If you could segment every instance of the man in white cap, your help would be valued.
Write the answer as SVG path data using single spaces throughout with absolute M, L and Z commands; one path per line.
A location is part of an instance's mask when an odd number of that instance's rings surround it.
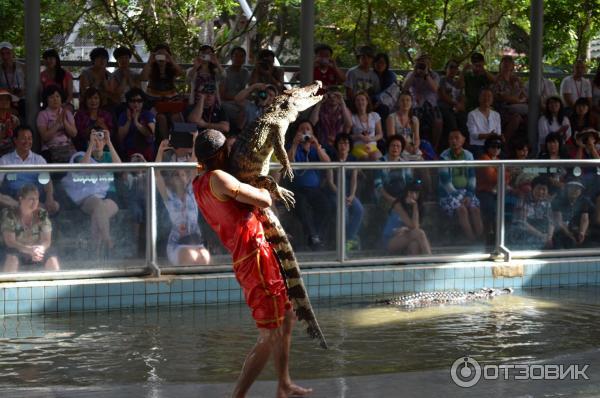
M 19 100 L 24 99 L 25 91 L 25 76 L 23 64 L 19 63 L 14 60 L 13 45 L 8 42 L 0 42 L 0 87 L 8 90 L 12 94 L 19 98 Z

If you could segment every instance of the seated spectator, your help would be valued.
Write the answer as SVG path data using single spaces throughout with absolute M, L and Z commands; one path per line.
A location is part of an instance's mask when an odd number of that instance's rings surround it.
M 586 241 L 590 220 L 590 215 L 593 211 L 593 206 L 589 199 L 583 193 L 585 187 L 577 178 L 567 182 L 564 189 L 552 202 L 552 208 L 554 219 L 555 231 L 553 239 L 554 243 L 556 249 L 566 249 L 570 248 L 581 247 Z
M 92 173 L 88 172 L 70 172 L 62 179 L 62 183 L 68 196 L 82 211 L 90 216 L 92 241 L 96 243 L 96 256 L 109 254 L 115 244 L 110 231 L 110 221 L 117 213 L 119 209 L 116 200 L 116 193 L 113 173 L 109 172 Z M 71 163 L 122 163 L 111 141 L 109 131 L 101 130 L 99 126 L 95 126 L 85 153 L 77 152 L 71 158 Z M 103 151 L 106 146 L 109 152 Z
M 240 126 L 242 130 L 253 123 L 257 118 L 261 116 L 266 108 L 271 105 L 274 99 L 278 95 L 278 91 L 275 86 L 262 83 L 256 83 L 249 86 L 237 94 L 235 100 L 238 105 L 243 108 L 243 116 L 240 122 Z
M 205 87 L 210 87 L 214 92 L 222 80 L 224 75 L 224 71 L 212 47 L 208 45 L 202 45 L 199 50 L 199 55 L 194 60 L 193 66 L 186 71 L 186 82 L 189 88 L 188 103 L 190 105 L 196 104 Z M 218 103 L 218 93 L 215 93 Z
M 366 92 L 369 96 L 373 96 L 381 91 L 379 85 L 379 78 L 372 68 L 374 56 L 374 52 L 372 48 L 368 46 L 363 46 L 358 49 L 357 56 L 358 64 L 347 71 L 345 84 L 346 90 L 346 97 L 348 101 L 353 102 L 355 96 L 359 92 Z
M 155 117 L 152 112 L 143 109 L 143 105 L 146 99 L 146 95 L 140 88 L 134 87 L 129 90 L 125 96 L 127 106 L 126 110 L 119 115 L 118 122 L 118 137 L 119 147 L 125 159 L 129 161 L 133 154 L 140 154 L 149 161 L 154 161 L 155 145 Z
M 346 251 L 355 250 L 359 248 L 358 233 L 360 229 L 363 217 L 364 210 L 361 202 L 356 196 L 358 173 L 357 169 L 347 170 L 344 176 L 346 192 L 345 197 L 346 227 Z M 337 136 L 334 145 L 336 153 L 332 161 L 347 162 L 356 161 L 356 158 L 350 153 L 353 145 L 351 135 L 343 133 Z M 333 205 L 332 208 L 336 208 L 338 187 L 337 186 L 337 179 L 334 179 L 334 174 L 333 170 L 327 170 L 327 185 L 332 192 L 331 199 Z
M 126 104 L 126 95 L 131 89 L 136 88 L 141 89 L 140 73 L 137 72 L 130 67 L 130 60 L 132 56 L 132 53 L 130 49 L 126 47 L 118 47 L 113 51 L 113 56 L 117 62 L 118 67 L 112 74 L 109 79 L 108 85 L 108 89 L 110 93 L 111 99 L 114 104 Z M 124 110 L 125 106 L 120 106 L 119 111 Z
M 198 127 L 199 131 L 201 132 L 207 129 L 212 129 L 217 130 L 225 134 L 229 133 L 230 127 L 229 121 L 225 112 L 218 102 L 216 94 L 216 87 L 209 84 L 205 84 L 196 97 L 196 102 L 187 118 L 190 123 L 195 123 Z
M 480 237 L 483 232 L 483 228 L 480 211 L 480 204 L 479 200 L 475 194 L 476 184 L 476 177 L 474 168 L 456 167 L 450 168 L 441 168 L 439 171 L 439 188 L 438 192 L 440 200 L 440 207 L 451 217 L 456 217 L 464 235 L 468 241 L 473 241 Z M 459 130 L 453 130 L 449 136 L 449 148 L 440 154 L 440 158 L 444 160 L 473 160 L 473 155 L 468 151 L 463 148 L 465 138 Z
M 73 78 L 72 74 L 61 66 L 61 61 L 58 52 L 54 49 L 45 50 L 42 56 L 44 62 L 45 68 L 40 74 L 40 81 L 42 88 L 42 90 L 53 85 L 59 86 L 66 95 L 65 102 L 70 105 L 70 111 L 73 112 Z
M 204 244 L 204 240 L 202 236 L 198 221 L 199 214 L 192 186 L 192 174 L 187 170 L 180 169 L 172 172 L 170 178 L 164 178 L 161 172 L 156 173 L 156 186 L 168 212 L 171 223 L 171 228 L 168 239 L 167 248 L 167 256 L 170 263 L 177 266 L 182 265 L 205 265 L 210 263 L 210 255 Z M 169 148 L 169 140 L 163 140 L 159 146 L 156 158 L 156 162 L 161 162 L 165 151 Z
M 19 100 L 6 89 L 0 89 L 0 156 L 13 151 L 14 149 L 14 144 L 13 139 L 15 130 L 19 126 L 20 122 L 19 118 L 12 112 L 11 103 Z
M 561 81 L 560 90 L 561 95 L 567 108 L 571 110 L 576 106 L 576 101 L 581 98 L 583 98 L 587 101 L 588 105 L 592 105 L 592 86 L 590 81 L 586 78 L 584 76 L 586 72 L 586 65 L 585 60 L 580 59 L 575 62 L 574 66 L 573 75 L 567 76 Z
M 315 250 L 321 249 L 324 244 L 324 236 L 328 223 L 332 221 L 326 215 L 334 214 L 327 196 L 321 188 L 321 177 L 319 171 L 307 169 L 296 172 L 292 187 L 296 200 L 295 211 L 302 225 L 307 236 L 309 246 Z M 330 162 L 331 160 L 324 149 L 319 143 L 314 133 L 313 125 L 306 120 L 299 123 L 292 142 L 288 150 L 288 158 L 293 162 Z
M 13 208 L 6 208 L 2 210 L 0 223 L 6 254 L 4 265 L 4 272 L 17 272 L 20 265 L 39 265 L 50 271 L 58 271 L 60 267 L 55 252 L 51 246 L 52 242 L 51 236 L 52 230 L 52 224 L 45 210 L 39 207 L 39 193 L 37 187 L 31 184 L 25 184 L 18 192 L 18 206 Z
M 249 81 L 250 73 L 244 66 L 246 59 L 246 51 L 241 47 L 234 47 L 231 51 L 231 65 L 225 69 L 225 76 L 221 81 L 219 87 L 219 93 L 223 108 L 231 125 L 232 132 L 239 132 L 240 128 L 239 122 L 241 119 L 243 109 L 235 102 L 235 96 L 245 88 Z
M 42 200 L 45 208 L 49 214 L 57 213 L 60 208 L 59 204 L 54 198 L 54 191 L 52 181 L 43 177 L 43 173 L 10 173 L 6 174 L 0 174 L 0 182 L 2 186 L 0 198 L 0 205 L 12 207 L 16 207 L 17 203 L 13 198 L 17 196 L 20 189 L 27 184 L 32 184 L 39 188 L 38 190 L 43 192 Z M 14 142 L 15 150 L 0 157 L 0 166 L 15 165 L 45 165 L 46 161 L 43 157 L 31 151 L 33 141 L 33 137 L 31 128 L 25 125 L 18 126 L 14 133 Z
M 180 122 L 184 121 L 182 113 L 185 108 L 185 102 L 179 99 L 175 82 L 178 77 L 184 74 L 183 70 L 173 59 L 169 46 L 165 44 L 159 44 L 154 48 L 142 70 L 141 77 L 143 81 L 148 81 L 148 85 L 146 91 L 148 98 L 153 105 L 157 124 L 156 128 L 158 140 L 160 140 L 168 137 L 170 128 L 169 127 L 172 122 Z
M 389 169 L 383 168 L 378 171 L 374 183 L 376 196 L 381 205 L 387 209 L 391 208 L 392 204 L 402 195 L 408 183 L 413 179 L 411 168 L 397 168 Z M 404 137 L 400 135 L 396 135 L 388 138 L 387 143 L 387 153 L 379 160 L 385 162 L 398 162 L 403 161 L 401 155 L 404 149 L 405 143 Z
M 13 95 L 18 98 L 18 105 L 19 115 L 24 118 L 25 102 L 24 104 L 25 90 L 25 69 L 23 64 L 14 60 L 13 45 L 8 42 L 0 42 L 0 68 L 2 72 L 0 75 L 0 89 L 6 89 Z
M 102 130 L 106 130 L 110 134 L 113 130 L 113 119 L 111 114 L 101 108 L 101 94 L 96 88 L 90 87 L 84 93 L 79 110 L 75 113 L 75 123 L 77 130 L 77 134 L 73 141 L 78 151 L 85 151 L 90 140 L 90 132 L 94 126 L 99 126 Z
M 371 101 L 367 92 L 358 92 L 354 97 L 354 108 L 355 112 L 352 115 L 352 137 L 355 144 L 352 154 L 359 160 L 378 160 L 382 155 L 377 146 L 377 142 L 383 138 L 383 133 L 381 125 L 381 119 L 378 113 L 372 111 Z
M 521 249 L 530 250 L 551 249 L 553 245 L 554 228 L 551 203 L 548 196 L 550 186 L 550 182 L 546 176 L 538 176 L 533 179 L 531 183 L 532 190 L 525 197 L 518 199 L 513 212 L 512 224 L 509 231 L 511 245 L 514 245 Z
M 444 69 L 445 75 L 440 78 L 438 93 L 438 104 L 443 120 L 443 133 L 441 139 L 442 142 L 447 142 L 448 133 L 452 130 L 459 129 L 466 132 L 466 119 L 467 115 L 465 111 L 465 99 L 462 90 L 465 81 L 459 78 L 459 62 L 455 60 L 448 60 Z
M 584 98 L 579 98 L 581 99 L 576 100 L 574 106 L 574 111 L 571 116 L 569 121 L 571 128 L 573 137 L 577 133 L 589 128 L 596 129 L 598 126 L 598 118 L 593 113 L 590 108 L 588 100 Z M 569 144 L 573 144 L 572 140 L 570 140 Z
M 544 149 L 538 157 L 540 159 L 568 159 L 569 157 L 564 149 L 560 136 L 555 133 L 551 133 L 546 136 Z M 549 180 L 549 190 L 551 194 L 553 194 L 561 190 L 564 183 L 564 179 L 567 174 L 567 170 L 562 167 L 550 166 L 552 167 L 547 167 L 548 172 L 545 174 Z
M 328 89 L 323 95 L 323 100 L 317 103 L 311 111 L 310 120 L 315 127 L 318 139 L 331 155 L 334 151 L 334 143 L 337 136 L 343 133 L 349 133 L 352 127 L 352 116 L 344 101 L 342 93 L 333 86 Z
M 421 187 L 420 180 L 416 180 L 409 183 L 401 197 L 397 198 L 390 209 L 386 223 L 383 230 L 383 239 L 386 250 L 391 253 L 405 253 L 410 255 L 431 254 L 431 247 L 425 231 L 420 227 L 421 223 L 420 195 Z
M 561 98 L 558 96 L 552 96 L 547 99 L 544 114 L 540 118 L 538 122 L 538 140 L 540 153 L 544 151 L 545 141 L 548 134 L 552 133 L 556 133 L 560 138 L 563 143 L 567 142 L 571 136 L 571 127 L 569 119 L 565 114 Z
M 141 76 L 141 80 L 148 81 L 148 86 L 146 90 L 147 94 L 152 101 L 163 100 L 173 100 L 178 95 L 175 84 L 176 78 L 184 73 L 180 66 L 173 60 L 170 48 L 165 44 L 160 44 L 154 48 L 142 70 Z
M 109 82 L 111 75 L 107 68 L 109 57 L 108 51 L 102 47 L 97 47 L 92 50 L 89 56 L 92 63 L 92 66 L 83 69 L 79 78 L 79 93 L 85 93 L 89 87 L 96 89 L 100 97 L 101 102 L 99 106 L 103 107 L 109 105 L 110 99 Z
M 490 88 L 483 88 L 479 96 L 479 107 L 468 114 L 468 120 L 467 125 L 470 138 L 470 148 L 473 154 L 477 156 L 481 155 L 484 151 L 483 150 L 484 141 L 489 138 L 495 136 L 504 142 L 502 135 L 501 119 L 499 113 L 490 108 L 493 102 L 493 94 Z
M 397 75 L 389 69 L 390 65 L 389 57 L 387 53 L 379 53 L 375 55 L 373 63 L 373 70 L 379 78 L 379 92 L 375 93 L 374 99 L 375 99 L 375 111 L 380 114 L 381 117 L 384 121 L 393 109 L 389 109 L 385 104 L 379 102 L 380 95 L 392 85 L 397 83 Z
M 518 76 L 514 74 L 514 61 L 511 56 L 507 55 L 502 57 L 500 65 L 500 71 L 493 86 L 493 90 L 495 95 L 495 105 L 497 110 L 500 114 L 503 125 L 503 132 L 506 142 L 510 142 L 520 129 L 528 113 L 528 108 L 526 92 Z
M 406 144 L 403 151 L 402 156 L 405 160 L 432 160 L 438 157 L 428 141 L 420 139 L 420 124 L 419 119 L 412 113 L 413 106 L 412 97 L 409 92 L 404 92 L 399 95 L 396 112 L 392 113 L 387 117 L 386 122 L 387 127 L 386 129 L 388 138 L 395 135 L 401 135 L 404 139 Z
M 441 149 L 442 118 L 438 106 L 438 91 L 440 78 L 438 74 L 431 69 L 430 59 L 428 55 L 421 55 L 416 60 L 413 71 L 409 72 L 404 80 L 403 89 L 410 92 L 413 97 L 415 115 L 418 117 L 421 125 L 421 134 L 429 138 L 436 152 Z
M 498 168 L 493 166 L 487 167 L 480 167 L 476 169 L 477 184 L 476 189 L 476 194 L 480 201 L 480 206 L 485 235 L 488 239 L 488 243 L 491 243 L 490 239 L 494 236 L 496 217 L 497 190 L 498 178 Z M 502 142 L 496 137 L 490 137 L 485 140 L 484 147 L 484 153 L 478 158 L 481 160 L 498 160 L 502 146 Z M 507 177 L 506 182 L 511 181 Z
M 315 47 L 314 52 L 315 57 L 313 75 L 313 79 L 321 81 L 323 84 L 323 88 L 326 89 L 331 86 L 337 86 L 343 84 L 346 79 L 344 72 L 338 68 L 335 60 L 333 57 L 333 50 L 328 44 L 320 44 Z
M 42 143 L 42 156 L 50 163 L 68 163 L 70 158 L 76 151 L 73 140 L 77 135 L 77 131 L 74 117 L 70 110 L 64 106 L 65 95 L 61 88 L 54 85 L 45 88 L 43 92 L 43 102 L 44 106 L 43 110 L 38 113 L 37 120 L 37 127 Z
M 250 76 L 249 83 L 251 85 L 258 83 L 262 83 L 275 86 L 280 93 L 284 90 L 284 73 L 282 69 L 274 65 L 275 59 L 275 53 L 272 51 L 267 49 L 263 49 L 258 52 L 256 65 Z
M 478 107 L 479 103 L 480 92 L 485 88 L 489 88 L 495 81 L 495 77 L 485 69 L 485 61 L 484 56 L 480 53 L 472 53 L 470 60 L 471 62 L 464 65 L 459 81 L 461 86 L 464 87 L 466 111 L 469 112 Z

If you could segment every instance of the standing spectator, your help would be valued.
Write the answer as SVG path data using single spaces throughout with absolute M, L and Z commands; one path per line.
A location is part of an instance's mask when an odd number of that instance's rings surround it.
M 8 42 L 0 42 L 0 68 L 2 72 L 0 75 L 0 88 L 6 89 L 13 95 L 18 98 L 18 109 L 20 117 L 24 117 L 25 105 L 24 101 L 25 91 L 25 72 L 23 64 L 14 60 L 13 45 Z
M 367 92 L 370 97 L 381 91 L 379 85 L 379 78 L 376 73 L 372 70 L 372 66 L 374 57 L 374 52 L 372 48 L 368 46 L 364 46 L 359 49 L 357 55 L 358 64 L 347 71 L 345 84 L 346 88 L 346 98 L 350 101 L 354 101 L 354 98 L 357 93 L 362 91 Z
M 420 180 L 415 180 L 408 185 L 402 196 L 396 199 L 390 209 L 386 223 L 383 230 L 383 239 L 386 250 L 392 253 L 406 253 L 412 255 L 426 254 L 431 255 L 431 247 L 425 231 L 421 227 L 421 202 L 420 197 L 421 185 Z
M 90 137 L 90 133 L 92 129 L 96 125 L 110 133 L 113 129 L 113 119 L 111 114 L 101 108 L 101 93 L 95 87 L 89 87 L 84 93 L 80 108 L 75 115 L 75 123 L 77 130 L 77 134 L 73 141 L 77 150 L 82 151 L 86 150 Z
M 309 246 L 315 250 L 322 249 L 324 243 L 323 239 L 329 221 L 327 215 L 333 214 L 328 198 L 321 188 L 321 177 L 319 171 L 307 169 L 297 172 L 293 181 L 292 189 L 296 200 L 295 210 L 307 236 Z M 330 162 L 331 160 L 315 136 L 313 126 L 308 120 L 299 123 L 292 142 L 288 150 L 288 158 L 293 162 Z
M 502 134 L 501 119 L 499 113 L 490 108 L 493 102 L 493 95 L 492 90 L 488 88 L 483 88 L 479 96 L 479 107 L 468 114 L 468 120 L 467 125 L 470 137 L 470 147 L 472 152 L 477 156 L 483 153 L 483 145 L 485 140 L 491 137 L 496 136 L 503 141 Z
M 272 51 L 267 49 L 263 49 L 258 52 L 256 65 L 250 76 L 249 84 L 252 85 L 256 83 L 262 83 L 275 86 L 279 92 L 284 91 L 284 73 L 282 69 L 274 65 L 275 59 L 275 53 Z
M 476 184 L 476 177 L 474 168 L 456 167 L 444 168 L 439 170 L 439 195 L 441 208 L 451 217 L 456 217 L 464 235 L 467 240 L 473 241 L 481 236 L 483 232 L 483 228 L 480 211 L 480 204 L 479 200 L 475 194 Z M 474 160 L 473 155 L 468 151 L 463 148 L 465 138 L 459 130 L 453 130 L 449 136 L 449 148 L 440 154 L 440 158 L 444 160 Z
M 220 83 L 223 78 L 224 72 L 212 46 L 207 45 L 202 45 L 199 50 L 199 54 L 194 60 L 194 65 L 186 72 L 186 81 L 189 88 L 188 104 L 193 105 L 197 103 L 204 87 L 209 86 L 214 90 Z
M 19 118 L 13 113 L 11 106 L 12 102 L 19 100 L 6 89 L 0 89 L 0 156 L 10 152 L 14 149 L 14 145 L 13 138 L 15 130 L 20 124 Z
M 101 101 L 101 106 L 105 106 L 109 104 L 110 97 L 109 82 L 111 75 L 107 68 L 109 57 L 108 51 L 102 47 L 97 47 L 92 50 L 89 56 L 92 63 L 90 67 L 83 69 L 80 75 L 79 82 L 79 92 L 84 93 L 89 88 L 95 88 L 99 93 Z
M 37 187 L 31 184 L 26 184 L 18 192 L 18 207 L 2 209 L 0 224 L 2 235 L 6 249 L 6 257 L 4 263 L 4 272 L 16 272 L 20 265 L 40 265 L 49 271 L 58 271 L 60 267 L 55 252 L 51 247 L 52 240 L 51 238 L 52 226 L 46 210 L 39 207 L 39 193 Z
M 533 179 L 531 183 L 532 191 L 523 198 L 518 200 L 513 213 L 512 223 L 509 232 L 511 244 L 523 249 L 528 250 L 550 249 L 553 245 L 554 228 L 551 203 L 548 196 L 549 193 L 550 183 L 546 176 L 538 176 Z
M 209 84 L 205 84 L 198 94 L 196 102 L 188 117 L 188 121 L 196 124 L 201 132 L 207 129 L 212 129 L 220 131 L 224 134 L 228 133 L 230 129 L 230 125 L 225 112 L 217 101 L 216 92 L 216 87 Z
M 2 183 L 2 193 L 5 195 L 0 195 L 0 204 L 12 207 L 16 207 L 16 203 L 12 197 L 16 197 L 20 189 L 28 183 L 33 184 L 38 187 L 38 190 L 43 190 L 44 197 L 43 198 L 46 210 L 51 214 L 57 213 L 60 207 L 54 198 L 52 181 L 48 179 L 45 184 L 41 183 L 44 179 L 41 174 L 35 173 L 16 173 L 14 174 L 0 174 L 0 180 Z M 0 166 L 9 165 L 45 165 L 46 161 L 43 157 L 31 151 L 33 140 L 32 129 L 24 124 L 15 129 L 14 136 L 15 150 L 0 157 Z
M 383 133 L 381 125 L 381 119 L 378 113 L 372 111 L 371 101 L 367 92 L 358 92 L 354 98 L 355 113 L 352 114 L 352 137 L 355 143 L 352 154 L 359 160 L 377 160 L 382 156 L 377 146 L 377 142 L 383 138 Z
M 156 175 L 156 186 L 168 212 L 171 225 L 167 246 L 167 257 L 172 265 L 207 265 L 210 261 L 210 254 L 204 245 L 198 220 L 199 215 L 198 208 L 194 195 L 192 183 L 192 176 L 188 170 L 178 169 L 173 172 L 169 179 L 165 179 L 160 171 Z M 159 146 L 156 158 L 157 162 L 161 162 L 165 151 L 169 146 L 169 140 L 163 140 Z
M 441 143 L 442 123 L 441 114 L 438 107 L 438 91 L 440 78 L 438 74 L 431 70 L 430 59 L 428 55 L 421 55 L 416 60 L 413 71 L 409 72 L 406 77 L 403 86 L 404 90 L 409 91 L 413 97 L 414 107 L 414 111 L 420 122 L 422 135 L 428 136 L 435 150 L 439 151 Z
M 125 95 L 127 107 L 125 111 L 120 114 L 118 120 L 118 141 L 121 152 L 127 162 L 135 154 L 141 154 L 145 160 L 154 161 L 155 145 L 155 117 L 152 112 L 143 109 L 143 105 L 146 99 L 145 93 L 139 88 L 133 86 Z
M 96 173 L 92 179 L 98 180 L 94 183 L 86 183 L 86 177 L 90 178 L 90 173 L 78 172 L 70 172 L 61 180 L 66 192 L 71 199 L 82 211 L 90 216 L 92 240 L 96 245 L 96 256 L 110 253 L 115 243 L 110 231 L 110 221 L 117 213 L 119 209 L 116 200 L 116 193 L 114 185 L 114 175 L 110 172 Z M 111 141 L 109 132 L 101 129 L 95 125 L 94 132 L 91 136 L 85 153 L 77 152 L 71 158 L 71 163 L 122 163 Z M 106 146 L 109 152 L 103 151 Z
M 346 229 L 346 250 L 351 251 L 359 248 L 358 233 L 360 229 L 363 217 L 364 210 L 361 202 L 356 196 L 358 173 L 357 169 L 347 170 L 344 176 L 346 192 L 345 195 Z M 356 158 L 350 153 L 353 145 L 351 135 L 343 133 L 337 136 L 334 143 L 336 154 L 332 161 L 347 162 L 356 161 Z M 332 208 L 336 208 L 338 187 L 333 170 L 327 170 L 327 184 L 332 192 L 331 198 L 333 204 Z
M 49 163 L 68 163 L 71 155 L 77 151 L 72 141 L 77 135 L 77 131 L 73 115 L 69 109 L 64 106 L 65 95 L 61 88 L 55 85 L 52 85 L 45 88 L 43 92 L 43 97 L 44 109 L 40 111 L 37 117 L 37 125 L 42 143 L 42 154 Z
M 495 80 L 494 76 L 485 69 L 485 61 L 484 56 L 480 53 L 473 53 L 470 58 L 471 62 L 464 65 L 460 78 L 460 83 L 463 88 L 464 86 L 466 110 L 467 112 L 471 111 L 477 107 L 481 90 L 484 88 L 488 88 Z
M 155 101 L 162 100 L 173 100 L 177 95 L 175 81 L 177 77 L 183 75 L 183 71 L 179 65 L 174 62 L 169 46 L 165 44 L 160 44 L 155 47 L 149 57 L 148 61 L 144 66 L 141 75 L 141 80 L 148 81 L 148 86 L 146 91 L 151 100 Z
M 132 56 L 131 50 L 126 47 L 119 47 L 114 50 L 113 55 L 118 65 L 117 69 L 113 72 L 109 79 L 108 86 L 112 102 L 116 104 L 126 104 L 126 93 L 133 88 L 141 88 L 140 74 L 132 69 L 130 67 L 130 60 Z M 125 106 L 121 106 L 119 110 L 123 109 L 124 111 Z
M 562 99 L 558 96 L 552 96 L 547 99 L 544 114 L 540 118 L 538 122 L 538 142 L 540 152 L 543 152 L 547 136 L 551 133 L 556 133 L 560 138 L 562 143 L 567 142 L 571 136 L 571 127 L 568 116 L 567 118 L 563 108 Z
M 377 173 L 374 183 L 376 196 L 381 206 L 387 209 L 391 208 L 396 199 L 400 197 L 409 183 L 413 178 L 411 168 L 381 168 Z M 405 146 L 405 139 L 400 135 L 396 135 L 388 138 L 387 143 L 387 153 L 379 160 L 383 162 L 398 162 L 403 161 L 401 155 Z
M 438 93 L 438 104 L 443 120 L 443 133 L 441 139 L 442 142 L 447 142 L 448 134 L 451 130 L 459 129 L 466 132 L 466 123 L 465 100 L 464 96 L 462 92 L 464 81 L 458 78 L 459 73 L 459 63 L 455 60 L 448 60 L 445 66 L 445 75 L 440 78 Z
M 349 133 L 352 126 L 352 116 L 344 101 L 342 93 L 334 86 L 329 88 L 323 96 L 323 100 L 317 103 L 311 111 L 310 120 L 315 127 L 318 139 L 331 155 L 334 151 L 334 143 L 337 136 L 343 133 Z
M 237 94 L 235 98 L 236 103 L 244 109 L 240 123 L 241 130 L 252 124 L 257 118 L 261 116 L 266 108 L 271 105 L 274 99 L 278 94 L 277 88 L 273 85 L 269 85 L 262 83 L 256 83 L 249 86 Z M 247 99 L 251 97 L 251 100 Z
M 70 105 L 70 110 L 71 112 L 75 111 L 72 107 L 73 101 L 73 78 L 72 74 L 61 66 L 61 61 L 58 52 L 54 49 L 49 49 L 44 52 L 42 56 L 45 66 L 44 70 L 40 74 L 40 81 L 42 88 L 42 90 L 52 85 L 56 85 L 62 89 L 66 96 L 65 102 Z
M 514 73 L 514 59 L 507 55 L 502 57 L 500 65 L 500 71 L 493 86 L 495 94 L 495 102 L 497 110 L 500 114 L 503 125 L 503 133 L 507 142 L 511 142 L 512 138 L 517 132 L 522 125 L 527 115 L 528 111 L 527 98 L 525 90 L 519 78 Z
M 564 189 L 552 202 L 552 208 L 554 217 L 555 231 L 553 240 L 556 249 L 562 249 L 578 247 L 582 246 L 586 239 L 590 223 L 590 214 L 593 210 L 593 206 L 589 199 L 583 195 L 584 186 L 577 178 L 567 182 Z
M 326 89 L 331 86 L 336 86 L 344 83 L 346 77 L 343 71 L 337 67 L 336 61 L 333 57 L 333 50 L 328 44 L 320 44 L 315 47 L 314 51 L 315 57 L 313 75 L 314 80 L 320 80 L 323 84 L 323 88 Z
M 244 66 L 246 59 L 246 51 L 241 47 L 234 47 L 231 51 L 231 65 L 225 69 L 225 76 L 221 81 L 219 87 L 219 93 L 223 108 L 231 125 L 232 132 L 237 132 L 241 129 L 239 123 L 243 109 L 235 101 L 235 96 L 245 88 L 249 81 L 250 73 Z
M 562 81 L 560 87 L 560 93 L 565 103 L 566 107 L 572 110 L 576 104 L 576 101 L 580 98 L 585 98 L 590 106 L 592 103 L 592 87 L 591 82 L 583 76 L 586 72 L 586 65 L 584 60 L 578 59 L 574 65 L 573 75 L 565 77 Z

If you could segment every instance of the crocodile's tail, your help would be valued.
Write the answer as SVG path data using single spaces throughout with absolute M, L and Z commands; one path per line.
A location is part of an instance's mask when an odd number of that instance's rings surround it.
M 316 318 L 300 273 L 300 270 L 294 252 L 285 232 L 278 219 L 270 208 L 258 210 L 258 217 L 262 224 L 264 229 L 266 238 L 273 247 L 279 259 L 283 275 L 286 282 L 289 297 L 298 320 L 304 322 L 306 326 L 306 332 L 312 338 L 319 339 L 321 348 L 328 349 L 327 344 Z

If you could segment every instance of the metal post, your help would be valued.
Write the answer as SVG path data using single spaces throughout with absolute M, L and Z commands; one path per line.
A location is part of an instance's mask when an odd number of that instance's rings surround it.
M 150 167 L 147 171 L 147 181 L 146 204 L 146 262 L 147 266 L 154 276 L 158 277 L 162 274 L 157 264 L 157 252 L 156 248 L 157 236 L 156 197 L 156 179 L 155 172 L 161 172 L 153 167 Z
M 300 63 L 300 82 L 302 86 L 312 83 L 313 79 L 314 46 L 314 0 L 302 0 L 301 5 L 301 21 L 300 32 L 301 40 Z
M 345 199 L 345 174 L 346 170 L 343 165 L 338 169 L 337 182 L 337 224 L 337 242 L 338 258 L 341 263 L 344 264 L 346 257 L 345 245 L 346 241 L 345 224 L 346 226 Z
M 506 180 L 505 182 L 506 171 L 505 164 L 498 165 L 497 182 L 497 191 L 496 222 L 495 253 L 504 255 L 504 261 L 510 261 L 510 253 L 505 244 L 505 203 L 506 195 L 505 197 Z
M 25 69 L 26 80 L 25 84 L 26 114 L 26 121 L 28 125 L 35 129 L 37 114 L 39 110 L 40 74 L 40 4 L 39 0 L 24 0 L 25 14 L 25 58 L 26 62 Z M 34 146 L 38 144 L 37 134 L 34 134 Z
M 540 106 L 540 96 L 543 73 L 542 57 L 543 37 L 543 0 L 531 0 L 531 17 L 530 59 L 529 100 L 528 105 L 529 109 L 528 120 L 528 134 L 529 142 L 532 147 L 532 154 L 536 156 L 539 149 L 537 129 Z

